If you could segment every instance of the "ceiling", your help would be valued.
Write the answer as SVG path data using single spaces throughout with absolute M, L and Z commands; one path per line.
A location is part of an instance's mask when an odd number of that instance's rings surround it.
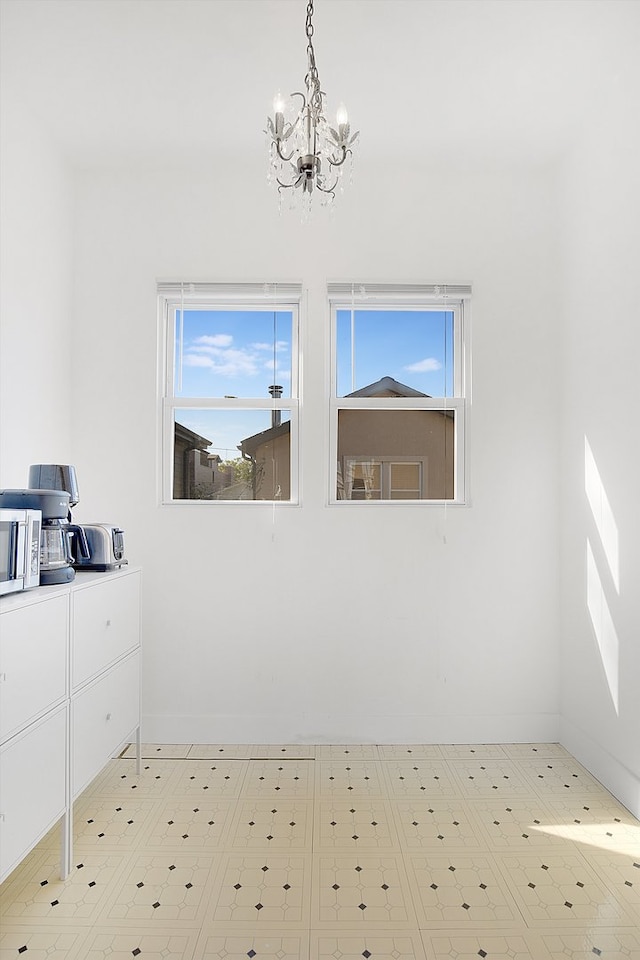
M 314 41 L 320 78 L 331 112 L 344 99 L 354 126 L 361 130 L 360 153 L 400 167 L 442 161 L 449 163 L 545 163 L 558 156 L 613 82 L 624 82 L 640 50 L 640 2 L 636 0 L 316 0 Z M 275 92 L 301 90 L 307 68 L 305 26 L 306 0 L 2 0 L 2 84 L 39 118 L 74 164 L 85 167 L 111 165 L 209 165 L 228 156 L 239 162 L 264 151 L 264 123 Z

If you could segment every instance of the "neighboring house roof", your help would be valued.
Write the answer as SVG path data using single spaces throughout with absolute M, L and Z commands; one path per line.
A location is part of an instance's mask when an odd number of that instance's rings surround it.
M 175 439 L 187 444 L 190 448 L 202 450 L 204 453 L 211 445 L 212 441 L 197 434 L 186 427 L 182 424 L 176 421 L 175 424 Z
M 289 434 L 290 430 L 290 421 L 287 421 L 277 426 L 270 428 L 242 440 L 239 447 L 243 455 L 247 454 L 250 456 L 255 455 L 256 451 L 264 444 L 279 437 Z
M 391 377 L 385 376 L 379 380 L 345 396 L 350 397 L 383 397 L 387 396 L 392 397 L 427 397 L 428 395 L 397 381 Z
M 347 395 L 349 397 L 427 397 L 430 396 L 397 381 L 391 377 L 385 376 L 379 380 Z M 242 440 L 239 447 L 243 455 L 247 455 L 253 458 L 260 447 L 264 444 L 290 432 L 290 421 L 287 421 L 276 427 L 272 427 Z

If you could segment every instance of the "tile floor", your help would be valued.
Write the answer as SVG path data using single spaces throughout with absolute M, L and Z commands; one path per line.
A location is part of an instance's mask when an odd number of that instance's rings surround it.
M 0 960 L 23 957 L 29 960 L 280 960 L 592 960 L 640 960 L 640 824 L 558 744 L 511 745 L 303 746 L 208 745 L 144 747 L 143 775 L 137 777 L 130 749 L 113 761 L 75 804 L 74 868 L 66 882 L 59 880 L 59 831 L 52 831 L 0 888 Z

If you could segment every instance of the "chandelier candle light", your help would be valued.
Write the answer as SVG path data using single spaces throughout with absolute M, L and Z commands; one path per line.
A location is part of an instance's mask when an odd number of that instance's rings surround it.
M 314 31 L 312 20 L 314 9 L 313 0 L 308 1 L 306 15 L 308 70 L 305 78 L 306 94 L 298 92 L 291 94 L 291 98 L 299 97 L 302 102 L 297 114 L 290 122 L 285 119 L 285 110 L 295 111 L 292 98 L 287 105 L 279 93 L 274 100 L 274 119 L 267 117 L 267 134 L 269 138 L 269 181 L 277 187 L 281 200 L 285 190 L 291 190 L 292 207 L 300 197 L 304 210 L 310 211 L 314 190 L 319 193 L 323 206 L 335 200 L 335 191 L 342 178 L 345 162 L 352 157 L 352 147 L 358 137 L 359 131 L 352 135 L 346 109 L 342 103 L 338 108 L 335 128 L 329 125 L 324 115 L 324 94 L 321 90 L 312 39 Z

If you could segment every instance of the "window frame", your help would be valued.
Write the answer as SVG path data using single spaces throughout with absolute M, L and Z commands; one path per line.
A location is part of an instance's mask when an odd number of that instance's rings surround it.
M 165 281 L 158 283 L 159 351 L 159 445 L 158 495 L 161 506 L 227 505 L 296 506 L 300 504 L 299 452 L 300 377 L 300 336 L 302 285 L 297 283 L 271 284 L 256 283 L 234 284 Z M 232 500 L 222 499 L 183 499 L 174 497 L 174 433 L 176 412 L 184 410 L 221 410 L 284 411 L 290 416 L 290 496 L 288 500 L 268 499 Z M 182 310 L 272 312 L 292 312 L 291 345 L 291 372 L 290 395 L 279 398 L 260 397 L 179 397 L 175 395 L 174 382 L 176 350 L 176 315 Z
M 409 506 L 464 506 L 469 504 L 468 447 L 468 429 L 471 381 L 470 370 L 470 307 L 471 287 L 466 285 L 366 284 L 328 283 L 328 300 L 330 313 L 329 414 L 329 440 L 328 505 L 343 508 L 355 504 L 358 510 L 364 502 L 375 508 Z M 338 422 L 340 410 L 408 410 L 452 412 L 454 417 L 453 473 L 454 493 L 452 499 L 397 499 L 361 500 L 339 499 L 338 494 Z M 453 311 L 453 395 L 442 397 L 358 397 L 338 396 L 337 388 L 337 314 L 342 311 Z M 407 455 L 412 461 L 420 458 Z M 389 459 L 400 460 L 399 455 Z M 373 453 L 369 459 L 377 459 Z M 378 460 L 386 457 L 380 454 Z

